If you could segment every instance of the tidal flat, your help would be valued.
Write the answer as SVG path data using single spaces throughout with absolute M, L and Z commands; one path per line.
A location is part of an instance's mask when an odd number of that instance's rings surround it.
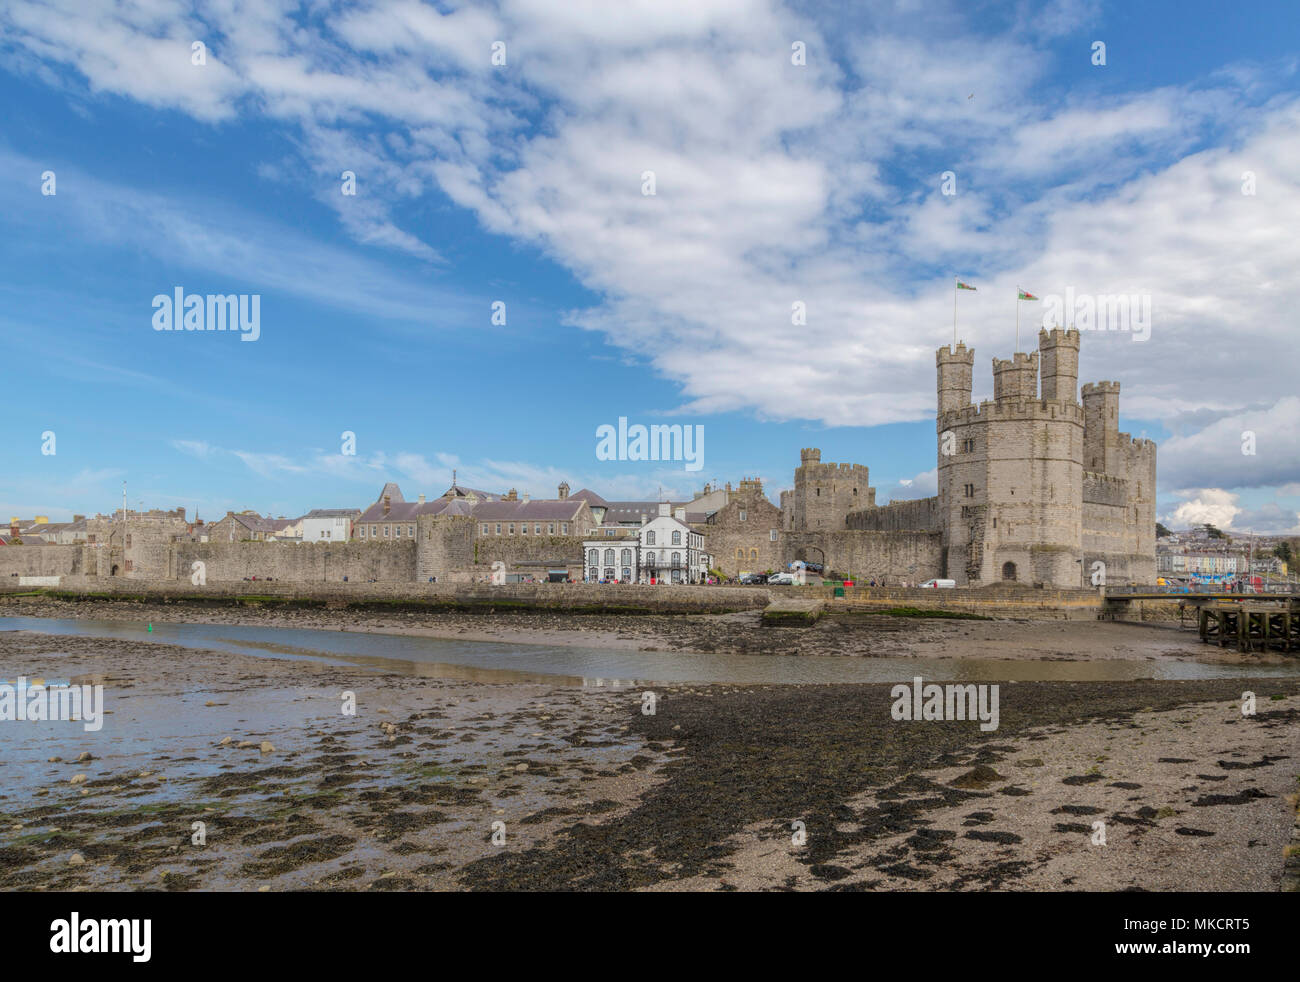
M 89 733 L 78 723 L 0 722 L 0 890 L 33 890 L 1273 890 L 1280 884 L 1300 771 L 1300 678 L 1003 683 L 996 732 L 967 721 L 905 723 L 892 719 L 889 684 L 577 686 L 544 682 L 479 682 L 120 639 L 5 631 L 0 632 L 0 678 L 38 677 L 104 685 L 106 716 L 102 729 Z M 1240 713 L 1245 690 L 1256 693 L 1256 713 Z

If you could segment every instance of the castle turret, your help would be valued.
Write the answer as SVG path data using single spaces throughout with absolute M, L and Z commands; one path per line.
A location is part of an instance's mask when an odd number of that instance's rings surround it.
M 993 359 L 994 391 L 995 402 L 1016 401 L 1037 401 L 1038 363 L 1038 351 L 1032 353 L 1014 352 L 1011 360 Z
M 1039 329 L 1039 347 L 1041 370 L 1041 396 L 1042 400 L 1066 402 L 1077 404 L 1078 365 L 1080 341 L 1079 332 L 1071 327 L 1068 331 L 1058 327 L 1049 331 Z
M 965 348 L 964 343 L 958 343 L 954 349 L 948 346 L 940 347 L 936 353 L 938 412 L 941 416 L 945 413 L 963 408 L 971 404 L 974 350 Z
M 800 453 L 802 465 L 820 462 L 820 448 L 802 448 Z
M 1123 470 L 1119 454 L 1118 411 L 1120 383 L 1113 381 L 1103 381 L 1083 385 L 1082 398 L 1084 410 L 1084 469 L 1093 472 L 1120 476 Z

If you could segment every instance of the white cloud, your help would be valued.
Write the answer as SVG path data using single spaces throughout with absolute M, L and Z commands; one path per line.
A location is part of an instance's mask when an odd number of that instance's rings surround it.
M 1151 294 L 1154 322 L 1149 342 L 1095 332 L 1084 338 L 1081 377 L 1122 380 L 1125 416 L 1165 421 L 1210 408 L 1223 418 L 1161 449 L 1162 486 L 1204 487 L 1297 480 L 1292 369 L 1272 352 L 1291 341 L 1289 284 L 1300 261 L 1300 102 L 1276 92 L 1296 66 L 1234 67 L 1191 85 L 1068 99 L 1043 94 L 1052 65 L 1046 41 L 1094 21 L 1095 3 L 1060 0 L 1038 15 L 1010 14 L 997 35 L 961 4 L 927 5 L 927 31 L 905 30 L 913 4 L 880 5 L 864 30 L 848 32 L 825 11 L 796 12 L 768 0 L 637 0 L 612 17 L 603 3 L 505 0 L 493 7 L 435 9 L 405 1 L 316 22 L 236 5 L 212 8 L 201 21 L 169 7 L 104 1 L 56 17 L 36 4 L 5 8 L 0 19 L 24 71 L 72 67 L 90 86 L 211 121 L 259 113 L 297 134 L 299 150 L 346 229 L 360 241 L 437 261 L 439 253 L 401 220 L 405 204 L 437 187 L 493 232 L 534 244 L 603 298 L 568 318 L 642 358 L 681 387 L 683 412 L 748 411 L 774 419 L 815 417 L 830 426 L 928 419 L 933 411 L 933 348 L 949 339 L 952 268 L 976 281 L 981 292 L 962 299 L 962 334 L 978 348 L 977 395 L 988 390 L 988 359 L 1012 347 L 1012 291 Z M 378 267 L 344 277 L 334 257 L 255 248 L 240 231 L 193 222 L 142 197 L 134 212 L 160 247 L 192 263 L 247 269 L 286 287 L 310 281 L 326 302 L 357 303 L 356 282 L 383 289 L 393 281 Z M 1252 463 L 1231 456 L 1227 437 L 1264 403 L 1259 431 L 1271 442 Z M 186 38 L 213 35 L 207 75 L 190 68 Z M 484 463 L 484 477 L 553 478 L 544 468 Z M 346 200 L 331 190 L 345 166 L 357 170 L 362 194 Z M 803 68 L 790 65 L 790 41 L 799 38 L 813 55 Z M 416 292 L 399 286 L 387 310 L 415 308 Z M 943 169 L 958 173 L 956 198 L 936 193 Z M 488 46 L 507 40 L 509 65 L 494 69 Z M 658 194 L 640 194 L 644 170 L 656 172 Z M 807 304 L 808 324 L 791 324 L 791 302 Z M 1241 194 L 1243 172 L 1256 174 L 1258 194 Z M 1029 339 L 1036 310 L 1025 307 L 1022 338 Z M 1224 502 L 1186 502 L 1179 507 L 1224 510 Z M 100 214 L 104 228 L 121 228 L 121 215 Z M 253 458 L 257 467 L 285 469 L 281 460 Z M 279 251 L 296 261 L 262 268 Z
M 1221 489 L 1205 488 L 1189 492 L 1190 496 L 1176 507 L 1170 514 L 1166 524 L 1173 528 L 1180 529 L 1209 523 L 1221 529 L 1232 528 L 1234 517 L 1242 512 L 1242 508 L 1238 505 L 1239 495 Z

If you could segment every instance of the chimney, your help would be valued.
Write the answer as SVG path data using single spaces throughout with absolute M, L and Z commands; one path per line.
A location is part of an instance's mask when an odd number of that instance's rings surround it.
M 228 518 L 229 517 L 233 517 L 235 513 L 234 512 L 233 510 L 228 510 L 226 514 Z
M 383 514 L 386 518 L 390 511 L 390 495 L 384 495 L 382 500 L 383 502 Z
M 522 501 L 526 502 L 530 501 L 530 493 L 524 493 L 522 497 Z
M 671 503 L 665 502 L 661 502 L 658 507 L 658 513 L 660 517 L 671 517 Z
M 570 487 L 567 482 L 561 482 L 558 488 L 558 497 L 561 501 L 568 498 Z
M 674 516 L 678 521 L 685 522 L 686 510 L 684 506 L 675 509 Z
M 514 501 L 518 500 L 517 488 L 510 488 L 506 495 L 506 500 Z
M 422 493 L 418 495 L 418 503 L 422 504 L 426 501 L 425 495 Z
M 85 520 L 85 515 L 79 514 L 74 514 L 73 519 L 74 522 L 79 522 Z

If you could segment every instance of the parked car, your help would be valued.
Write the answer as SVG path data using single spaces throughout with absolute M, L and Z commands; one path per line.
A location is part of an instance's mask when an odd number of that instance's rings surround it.
M 770 585 L 792 585 L 796 582 L 794 575 L 789 573 L 776 573 L 767 578 L 766 582 Z
M 742 585 L 760 585 L 767 582 L 767 575 L 759 573 L 744 573 L 739 577 L 738 582 Z
M 930 579 L 920 584 L 921 588 L 956 588 L 955 580 L 951 579 L 946 579 L 937 578 Z

